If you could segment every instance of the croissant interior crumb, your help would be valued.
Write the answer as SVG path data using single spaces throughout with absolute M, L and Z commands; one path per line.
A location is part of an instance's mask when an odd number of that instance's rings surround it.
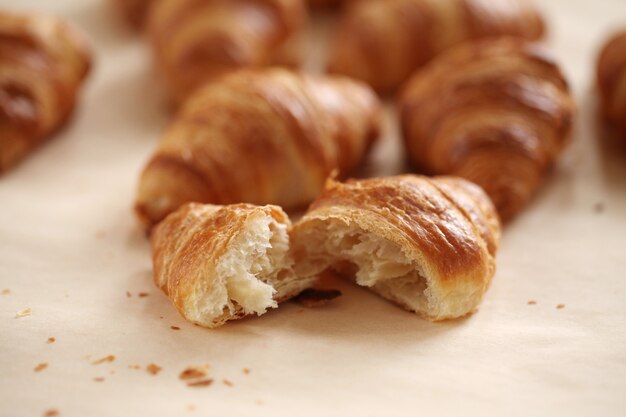
M 226 311 L 232 314 L 242 311 L 246 314 L 263 314 L 269 308 L 278 307 L 274 295 L 281 290 L 282 274 L 289 272 L 292 262 L 288 253 L 289 241 L 286 225 L 277 222 L 270 216 L 260 213 L 255 213 L 248 218 L 242 231 L 232 238 L 224 255 L 218 259 L 215 274 L 215 280 L 201 279 L 197 280 L 199 298 L 196 311 L 201 316 L 196 318 L 200 322 L 210 322 L 222 316 Z
M 350 225 L 338 220 L 327 219 L 323 222 L 315 222 L 306 232 L 306 257 L 297 252 L 295 256 L 299 259 L 297 274 L 306 276 L 318 274 L 330 266 L 342 273 L 352 275 L 358 285 L 367 287 L 388 299 L 404 306 L 408 309 L 420 313 L 426 313 L 428 308 L 427 281 L 417 263 L 408 259 L 398 245 L 366 231 L 355 225 Z

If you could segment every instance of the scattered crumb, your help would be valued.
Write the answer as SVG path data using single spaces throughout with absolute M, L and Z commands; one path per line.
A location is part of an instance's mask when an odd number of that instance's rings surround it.
M 164 319 L 164 317 L 162 316 L 158 317 L 161 319 Z
M 132 294 L 128 291 L 126 291 L 126 296 L 127 298 L 131 298 L 132 296 Z
M 242 372 L 247 375 L 250 374 L 250 369 L 248 368 L 244 368 L 243 367 Z
M 86 355 L 84 358 L 88 360 L 91 358 L 91 355 Z
M 599 214 L 603 213 L 605 210 L 605 204 L 601 202 L 597 202 L 593 207 L 593 209 L 594 213 Z
M 207 368 L 206 366 L 204 367 L 189 367 L 184 370 L 179 374 L 179 378 L 182 380 L 187 380 L 191 379 L 202 378 L 206 376 L 207 374 Z
M 112 362 L 115 360 L 115 356 L 113 355 L 109 355 L 107 356 L 102 358 L 94 361 L 92 363 L 93 365 L 97 365 L 102 364 L 106 362 Z
M 176 326 L 171 326 L 169 327 L 173 330 L 181 330 L 180 327 Z
M 47 339 L 47 343 L 49 344 L 54 343 L 56 342 L 56 338 L 54 337 L 50 337 Z
M 555 307 L 558 309 L 563 309 L 565 308 L 565 304 L 559 304 Z
M 328 290 L 310 289 L 306 289 L 295 298 L 295 301 L 303 307 L 312 308 L 319 307 L 323 306 L 327 304 L 332 300 L 342 295 L 342 293 L 338 290 Z
M 260 400 L 256 400 L 256 404 L 260 406 L 263 405 L 264 405 L 264 401 Z
M 150 294 L 146 292 L 141 292 L 137 295 L 141 298 L 148 297 Z
M 25 308 L 17 312 L 15 318 L 19 318 L 29 316 L 33 313 L 32 312 L 31 308 Z
M 2 295 L 9 295 L 11 292 L 11 290 L 7 288 L 8 289 L 3 289 L 2 291 Z
M 161 367 L 153 363 L 151 363 L 146 367 L 146 371 L 152 375 L 157 375 L 162 369 Z
M 49 409 L 44 412 L 43 417 L 54 417 L 59 416 L 59 414 L 58 410 L 54 409 Z
M 210 385 L 213 383 L 213 379 L 202 379 L 204 380 L 200 380 L 192 382 L 188 382 L 187 385 L 189 387 L 205 387 Z
M 47 368 L 48 366 L 48 364 L 46 363 L 39 363 L 34 369 L 35 372 L 40 372 Z
M 136 365 L 129 365 L 128 367 L 129 369 L 140 370 L 142 366 L 134 364 Z
M 110 370 L 109 374 L 112 375 L 116 374 L 115 373 L 115 370 Z
M 96 382 L 104 382 L 105 380 L 105 378 L 101 377 L 97 377 L 93 379 Z
M 188 405 L 187 408 L 188 411 L 194 411 L 196 409 L 195 405 Z
M 536 305 L 537 303 L 536 301 L 532 300 L 531 300 L 526 303 L 529 305 Z
M 233 382 L 231 382 L 231 381 L 227 379 L 223 379 L 223 384 L 230 387 L 234 386 Z

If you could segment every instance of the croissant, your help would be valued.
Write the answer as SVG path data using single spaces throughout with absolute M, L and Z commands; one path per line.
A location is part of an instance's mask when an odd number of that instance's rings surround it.
M 597 65 L 597 77 L 603 112 L 607 120 L 611 122 L 622 134 L 626 136 L 626 28 L 620 32 L 614 35 L 605 45 L 599 57 Z
M 569 140 L 574 110 L 574 105 L 567 83 L 557 65 L 548 53 L 536 45 L 512 38 L 464 44 L 439 57 L 412 78 L 404 90 L 400 102 L 400 115 L 404 140 L 412 161 L 428 173 L 460 176 L 480 185 L 492 199 L 502 219 L 509 220 L 527 203 Z
M 152 226 L 186 202 L 229 204 L 243 202 L 257 204 L 276 204 L 288 209 L 300 208 L 312 201 L 321 190 L 328 175 L 336 169 L 341 175 L 351 172 L 363 158 L 370 143 L 378 133 L 380 105 L 373 91 L 360 83 L 338 77 L 319 77 L 301 74 L 282 69 L 244 70 L 230 74 L 218 81 L 209 83 L 190 98 L 165 133 L 164 138 L 143 172 L 136 201 L 136 211 L 145 224 Z
M 157 64 L 164 78 L 172 103 L 177 106 L 194 90 L 208 80 L 237 68 L 276 65 L 296 66 L 299 62 L 301 50 L 299 42 L 307 21 L 307 10 L 303 0 L 160 0 L 151 9 L 148 24 L 148 28 Z
M 492 203 L 480 188 L 463 179 L 452 177 L 440 177 L 430 178 L 412 175 L 351 181 L 344 184 L 330 180 L 324 192 L 313 203 L 303 218 L 295 224 L 291 233 L 292 252 L 296 263 L 296 275 L 303 277 L 314 276 L 331 266 L 343 273 L 353 276 L 357 284 L 369 288 L 383 297 L 433 321 L 463 316 L 475 310 L 488 286 L 495 271 L 495 256 L 500 236 L 500 226 Z
M 113 0 L 117 8 L 122 15 L 128 22 L 132 26 L 136 28 L 141 28 L 144 26 L 149 10 L 157 0 Z
M 90 53 L 84 38 L 74 29 L 62 21 L 48 16 L 29 14 L 18 14 L 0 11 L 0 173 L 7 170 L 32 151 L 67 121 L 75 105 L 76 97 L 90 67 Z
M 398 87 L 418 68 L 445 49 L 466 40 L 507 35 L 523 37 L 532 40 L 540 39 L 544 33 L 544 23 L 539 13 L 528 0 L 362 0 L 349 3 L 340 21 L 329 59 L 329 68 L 331 72 L 343 74 L 365 81 L 381 93 L 390 92 Z
M 288 229 L 291 225 L 287 216 L 279 207 L 273 206 L 262 207 L 244 204 L 225 206 L 203 205 L 190 203 L 184 206 L 169 216 L 155 228 L 151 237 L 155 283 L 171 300 L 184 318 L 205 327 L 217 327 L 227 321 L 253 314 L 261 315 L 281 302 L 298 294 L 311 285 L 313 279 L 299 279 L 293 274 L 292 267 L 293 261 L 290 255 Z
M 323 7 L 335 7 L 348 1 L 346 0 L 308 0 L 309 5 L 316 8 Z

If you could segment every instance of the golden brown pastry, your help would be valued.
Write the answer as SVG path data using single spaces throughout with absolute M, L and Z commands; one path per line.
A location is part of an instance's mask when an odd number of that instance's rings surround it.
M 152 238 L 154 277 L 156 285 L 164 291 L 179 311 L 187 320 L 206 327 L 217 327 L 227 321 L 253 314 L 261 315 L 282 301 L 297 295 L 311 284 L 313 279 L 299 279 L 293 274 L 292 267 L 293 261 L 289 253 L 288 229 L 291 225 L 289 219 L 279 207 L 273 206 L 262 207 L 243 204 L 226 206 L 191 204 L 184 205 L 155 228 Z
M 540 184 L 568 141 L 571 133 L 574 105 L 567 83 L 558 67 L 549 54 L 538 46 L 520 40 L 502 39 L 469 43 L 445 53 L 415 75 L 406 87 L 400 100 L 401 124 L 406 145 L 412 161 L 428 173 L 460 176 L 480 185 L 492 199 L 502 219 L 509 220 L 526 204 Z
M 329 63 L 329 70 L 363 80 L 380 92 L 389 92 L 395 90 L 418 68 L 445 49 L 458 43 L 472 39 L 507 35 L 523 37 L 532 40 L 542 38 L 544 31 L 544 23 L 539 13 L 528 0 L 363 0 L 350 3 L 344 13 L 334 40 Z
M 0 11 L 0 173 L 11 167 L 62 126 L 68 119 L 75 105 L 77 95 L 90 67 L 90 53 L 84 38 L 71 27 L 58 19 L 42 15 L 22 14 Z
M 313 203 L 304 217 L 294 225 L 291 235 L 291 243 L 298 276 L 304 277 L 315 276 L 330 266 L 344 273 L 352 274 L 357 284 L 367 287 L 381 296 L 431 320 L 440 320 L 464 316 L 476 309 L 495 272 L 495 254 L 499 243 L 500 227 L 493 205 L 481 189 L 468 181 L 453 177 L 426 177 L 406 175 L 393 177 L 351 181 L 344 184 L 330 181 L 325 191 Z
M 312 201 L 320 192 L 328 175 L 335 170 L 346 175 L 361 162 L 371 141 L 376 137 L 379 125 L 379 102 L 372 90 L 357 82 L 339 77 L 319 77 L 301 74 L 282 69 L 244 70 L 231 74 L 202 88 L 188 100 L 166 132 L 161 143 L 142 174 L 136 201 L 136 209 L 141 219 L 150 227 L 186 202 L 229 204 L 243 202 L 257 204 L 276 204 L 288 209 L 300 208 Z
M 317 8 L 322 7 L 335 7 L 348 1 L 346 0 L 307 0 L 308 4 L 312 6 Z
M 612 124 L 626 137 L 626 28 L 612 37 L 604 46 L 598 60 L 597 67 L 597 78 L 601 100 L 603 113 L 607 120 Z
M 158 0 L 112 0 L 117 8 L 130 25 L 138 29 L 142 28 L 144 26 L 149 10 Z
M 195 89 L 208 80 L 237 68 L 277 65 L 297 65 L 302 51 L 299 42 L 307 21 L 305 0 L 161 0 L 151 8 L 148 26 L 158 67 L 164 78 L 173 104 L 179 104 Z

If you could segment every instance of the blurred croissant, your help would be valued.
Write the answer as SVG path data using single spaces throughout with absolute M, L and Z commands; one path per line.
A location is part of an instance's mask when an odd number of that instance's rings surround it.
M 77 95 L 90 67 L 90 53 L 84 38 L 67 24 L 55 18 L 39 15 L 13 13 L 0 11 L 0 173 L 8 169 L 24 157 L 63 125 L 68 119 L 74 108 Z
M 495 255 L 499 244 L 500 228 L 497 215 L 491 201 L 480 188 L 460 178 L 448 177 L 429 178 L 412 175 L 352 181 L 343 184 L 330 181 L 326 189 L 313 203 L 303 218 L 295 224 L 290 235 L 296 273 L 300 277 L 315 276 L 330 266 L 345 274 L 353 276 L 357 284 L 367 287 L 383 297 L 431 320 L 441 320 L 464 316 L 476 309 L 493 276 L 495 269 Z
M 122 15 L 128 22 L 132 26 L 136 28 L 142 28 L 144 25 L 150 9 L 158 0 L 113 0 L 115 4 L 114 4 Z
M 157 65 L 165 80 L 173 105 L 180 104 L 191 92 L 208 80 L 234 69 L 245 67 L 258 67 L 272 65 L 297 65 L 300 60 L 301 46 L 299 42 L 307 21 L 307 10 L 303 0 L 161 0 L 151 8 L 148 24 L 148 29 L 152 42 Z
M 395 90 L 418 68 L 445 49 L 458 43 L 472 39 L 509 35 L 535 40 L 544 35 L 544 23 L 539 13 L 528 0 L 363 0 L 349 3 L 340 22 L 333 44 L 329 61 L 330 72 L 343 74 L 365 81 L 381 93 Z
M 484 188 L 493 201 L 502 219 L 509 220 L 525 205 L 540 184 L 568 141 L 571 133 L 574 105 L 567 83 L 558 67 L 548 54 L 537 46 L 520 40 L 501 39 L 464 44 L 445 53 L 415 75 L 405 88 L 400 101 L 402 131 L 409 154 L 414 163 L 429 173 L 461 176 L 470 180 Z
M 605 45 L 599 57 L 597 67 L 597 78 L 600 94 L 603 112 L 607 120 L 613 124 L 622 134 L 626 136 L 626 29 L 613 36 Z
M 153 253 L 154 276 L 155 282 L 168 296 L 182 315 L 188 320 L 206 327 L 217 327 L 227 321 L 253 314 L 261 315 L 281 302 L 295 296 L 312 284 L 313 279 L 300 279 L 292 273 L 293 260 L 290 255 L 288 229 L 291 225 L 287 216 L 279 207 L 273 206 L 262 207 L 245 204 L 226 206 L 203 205 L 191 203 L 182 207 L 157 226 L 151 238 Z
M 312 6 L 313 7 L 334 7 L 346 2 L 348 0 L 307 0 L 308 4 Z
M 339 77 L 316 77 L 280 69 L 244 70 L 233 73 L 202 88 L 188 100 L 166 132 L 163 140 L 142 174 L 135 209 L 149 227 L 186 202 L 229 204 L 243 202 L 257 204 L 276 204 L 288 209 L 303 207 L 315 198 L 323 187 L 326 178 L 337 169 L 341 175 L 348 173 L 358 166 L 379 129 L 380 104 L 372 90 L 362 84 Z

